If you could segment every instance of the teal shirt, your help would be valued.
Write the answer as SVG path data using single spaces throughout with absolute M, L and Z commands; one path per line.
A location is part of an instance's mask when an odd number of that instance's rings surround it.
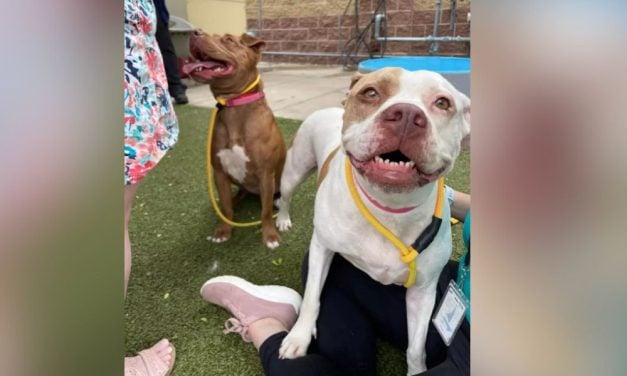
M 466 260 L 469 254 L 470 250 L 470 241 L 471 219 L 470 213 L 469 211 L 464 221 L 463 236 L 464 242 L 466 247 L 466 251 L 463 255 L 459 262 L 457 279 L 456 281 L 462 292 L 470 303 L 470 263 L 467 264 Z M 470 322 L 471 313 L 470 307 L 465 311 L 466 319 Z

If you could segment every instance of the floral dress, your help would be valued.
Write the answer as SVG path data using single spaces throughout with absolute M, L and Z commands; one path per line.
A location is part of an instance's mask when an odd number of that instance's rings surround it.
M 154 6 L 151 0 L 124 0 L 124 7 L 124 131 L 124 172 L 126 185 L 139 183 L 176 142 L 178 137 L 178 122 L 173 109 L 167 86 L 167 80 L 161 54 L 155 37 L 156 25 L 156 15 Z

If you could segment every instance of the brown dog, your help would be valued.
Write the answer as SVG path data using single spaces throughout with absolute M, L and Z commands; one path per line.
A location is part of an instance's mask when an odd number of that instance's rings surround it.
M 223 214 L 229 219 L 233 219 L 233 199 L 230 184 L 238 185 L 240 192 L 251 192 L 260 195 L 262 207 L 261 215 L 263 240 L 267 247 L 274 248 L 279 245 L 280 237 L 272 220 L 273 196 L 278 190 L 286 153 L 286 147 L 272 112 L 263 96 L 263 87 L 261 81 L 244 95 L 241 94 L 255 81 L 259 74 L 257 67 L 265 41 L 243 34 L 239 37 L 227 34 L 222 36 L 207 34 L 197 30 L 190 38 L 190 52 L 197 62 L 185 65 L 182 70 L 198 82 L 208 83 L 214 96 L 228 101 L 218 112 L 214 130 L 211 154 L 215 180 Z M 231 237 L 232 225 L 222 222 L 215 231 L 211 241 L 218 243 L 226 241 Z

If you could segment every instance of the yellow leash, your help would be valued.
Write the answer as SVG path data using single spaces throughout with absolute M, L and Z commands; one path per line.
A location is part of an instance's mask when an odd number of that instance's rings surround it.
M 416 275 L 416 259 L 419 253 L 411 246 L 407 246 L 396 236 L 373 216 L 364 204 L 359 196 L 353 179 L 352 170 L 352 165 L 347 157 L 345 160 L 345 174 L 349 190 L 354 201 L 360 212 L 373 227 L 396 247 L 401 252 L 400 259 L 409 266 L 409 277 L 404 285 L 407 289 L 415 283 Z M 437 218 L 441 218 L 444 193 L 444 182 L 441 177 L 438 181 L 438 191 L 436 204 L 434 214 Z
M 208 186 L 209 197 L 215 212 L 221 220 L 230 225 L 236 227 L 250 227 L 260 225 L 262 221 L 244 222 L 246 223 L 235 222 L 227 218 L 221 211 L 217 202 L 213 186 L 214 184 L 211 153 L 211 148 L 213 136 L 213 132 L 218 111 L 217 107 L 213 109 L 210 117 L 207 141 L 207 164 Z M 244 90 L 240 95 L 250 91 L 260 82 L 260 75 L 258 75 L 254 81 L 248 86 Z M 215 99 L 220 105 L 225 106 L 227 101 L 224 97 L 219 96 Z M 275 218 L 276 214 L 272 217 Z

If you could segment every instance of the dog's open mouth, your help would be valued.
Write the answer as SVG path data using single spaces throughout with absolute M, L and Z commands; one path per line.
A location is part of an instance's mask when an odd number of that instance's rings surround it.
M 209 80 L 215 78 L 229 76 L 234 72 L 235 66 L 229 62 L 215 59 L 206 58 L 202 60 L 186 64 L 182 68 L 183 73 L 190 75 L 192 78 L 203 81 Z
M 349 157 L 353 166 L 368 180 L 382 185 L 400 187 L 414 187 L 424 185 L 437 179 L 445 169 L 444 166 L 432 172 L 421 171 L 413 161 L 399 150 L 392 151 L 377 155 L 366 161 L 361 161 L 357 159 L 349 153 Z

